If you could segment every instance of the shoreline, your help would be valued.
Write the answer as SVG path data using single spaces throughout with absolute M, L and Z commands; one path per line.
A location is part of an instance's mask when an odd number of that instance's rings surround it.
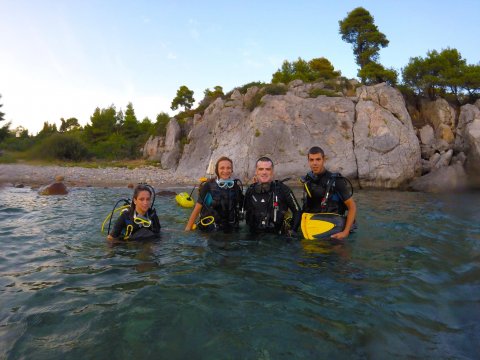
M 151 166 L 140 167 L 134 169 L 109 167 L 101 168 L 67 167 L 68 166 L 50 165 L 0 164 L 0 186 L 17 186 L 21 185 L 35 188 L 54 183 L 57 176 L 61 176 L 64 178 L 63 183 L 68 187 L 128 187 L 129 184 L 136 184 L 141 182 L 145 182 L 151 185 L 155 188 L 166 188 L 178 186 L 188 186 L 196 184 L 199 180 L 179 177 L 171 170 L 164 170 Z

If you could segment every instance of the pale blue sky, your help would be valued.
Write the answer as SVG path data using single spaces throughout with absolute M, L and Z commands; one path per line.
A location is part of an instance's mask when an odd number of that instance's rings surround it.
M 390 45 L 380 51 L 380 63 L 399 70 L 407 64 L 410 57 L 425 56 L 429 49 L 457 48 L 468 63 L 479 63 L 480 57 L 478 13 L 480 9 L 480 0 L 355 1 L 351 0 L 325 1 L 249 1 L 113 1 L 0 0 L 0 89 L 2 109 L 13 128 L 22 124 L 34 134 L 40 130 L 44 121 L 60 124 L 59 118 L 76 117 L 85 126 L 96 107 L 104 108 L 112 104 L 124 110 L 128 102 L 132 102 L 139 121 L 147 116 L 154 121 L 157 114 L 163 111 L 171 114 L 170 105 L 180 85 L 186 85 L 195 92 L 194 99 L 202 100 L 204 90 L 220 84 L 226 93 L 233 88 L 254 81 L 268 82 L 284 60 L 294 61 L 301 56 L 304 60 L 325 56 L 345 77 L 356 78 L 357 68 L 350 45 L 340 39 L 338 22 L 356 7 L 363 6 L 374 16 L 376 25 L 389 39 Z

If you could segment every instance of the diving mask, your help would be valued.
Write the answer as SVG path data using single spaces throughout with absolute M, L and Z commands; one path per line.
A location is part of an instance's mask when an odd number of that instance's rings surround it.
M 223 189 L 227 188 L 228 189 L 233 188 L 235 181 L 230 179 L 225 180 L 221 179 L 217 179 L 216 181 L 218 186 Z
M 140 215 L 136 214 L 135 213 L 134 219 L 134 223 L 143 227 L 150 227 L 151 225 L 151 220 Z

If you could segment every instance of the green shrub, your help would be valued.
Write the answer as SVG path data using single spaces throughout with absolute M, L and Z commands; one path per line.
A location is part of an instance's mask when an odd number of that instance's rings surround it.
M 52 159 L 74 161 L 89 159 L 91 156 L 87 148 L 79 138 L 65 133 L 56 133 L 44 139 L 38 144 L 32 148 L 32 157 L 37 158 Z
M 309 91 L 309 95 L 311 98 L 315 98 L 321 95 L 324 95 L 328 97 L 338 97 L 342 95 L 338 95 L 335 91 L 327 89 L 320 89 L 316 88 Z
M 16 163 L 17 160 L 12 154 L 0 151 L 0 164 L 3 164 Z
M 259 90 L 250 100 L 245 103 L 245 107 L 250 111 L 252 111 L 258 106 L 261 104 L 261 99 L 265 94 L 262 90 Z
M 286 85 L 282 84 L 269 84 L 262 90 L 264 90 L 266 94 L 273 95 L 284 95 L 286 94 L 288 89 Z

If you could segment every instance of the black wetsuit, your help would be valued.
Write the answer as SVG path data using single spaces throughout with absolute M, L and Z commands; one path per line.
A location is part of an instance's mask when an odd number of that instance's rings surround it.
M 212 179 L 202 184 L 199 193 L 199 198 L 197 202 L 202 205 L 200 216 L 200 222 L 196 225 L 200 230 L 207 231 L 216 231 L 220 230 L 228 232 L 239 228 L 239 208 L 243 201 L 243 193 L 238 180 L 234 180 L 234 184 L 232 188 L 222 188 L 217 184 L 216 180 Z
M 286 229 L 284 225 L 285 215 L 289 209 L 292 213 L 292 218 L 291 223 L 287 225 L 294 230 L 298 228 L 301 217 L 301 209 L 291 189 L 280 181 L 273 181 L 273 182 L 262 184 L 258 183 L 250 185 L 245 194 L 245 201 L 246 221 L 250 228 L 250 231 L 254 233 L 285 233 Z
M 151 221 L 151 225 L 149 227 L 145 227 L 140 224 L 136 224 L 129 210 L 124 210 L 116 221 L 112 231 L 110 233 L 111 236 L 115 238 L 119 238 L 119 237 L 130 240 L 145 240 L 154 238 L 159 236 L 161 226 L 157 215 L 155 210 L 150 209 L 147 214 L 146 214 Z M 131 232 L 127 227 L 131 226 Z M 127 232 L 128 238 L 124 238 Z
M 327 170 L 325 170 L 322 174 L 316 175 L 310 172 L 302 179 L 306 188 L 304 198 L 303 211 L 309 213 L 334 213 L 342 215 L 345 215 L 347 208 L 344 202 L 352 197 L 353 192 L 350 185 L 345 178 L 338 174 L 334 174 Z M 326 195 L 329 179 L 331 183 L 329 194 L 326 204 L 322 207 L 322 201 Z

